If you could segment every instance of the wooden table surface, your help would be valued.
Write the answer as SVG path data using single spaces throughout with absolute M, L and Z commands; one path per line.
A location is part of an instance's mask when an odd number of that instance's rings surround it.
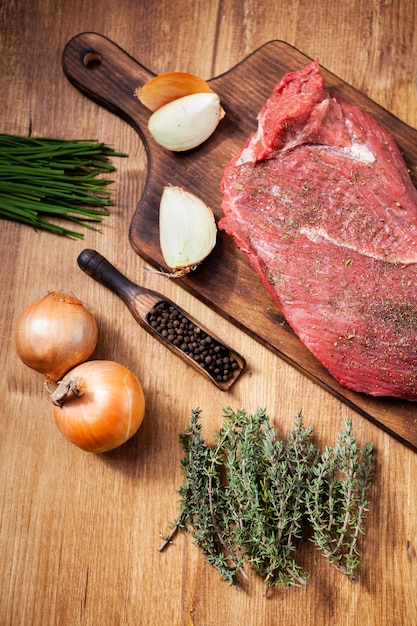
M 324 626 L 406 625 L 417 623 L 415 583 L 417 563 L 417 455 L 352 410 L 171 281 L 148 270 L 129 244 L 128 227 L 145 186 L 147 161 L 142 141 L 127 123 L 81 95 L 64 76 L 60 59 L 66 43 L 79 32 L 94 31 L 110 38 L 154 73 L 180 69 L 208 78 L 222 74 L 267 41 L 278 38 L 292 44 L 409 124 L 417 127 L 417 3 L 412 0 L 393 2 L 368 1 L 246 0 L 154 2 L 126 0 L 100 2 L 36 0 L 30 3 L 5 0 L 0 4 L 1 97 L 0 133 L 100 140 L 128 153 L 128 158 L 117 160 L 113 186 L 115 203 L 101 233 L 87 231 L 83 242 L 65 239 L 2 220 L 1 225 L 1 310 L 0 471 L 0 626 L 145 626 L 311 625 Z M 305 549 L 305 563 L 311 575 L 306 588 L 276 589 L 266 599 L 261 581 L 251 575 L 248 590 L 240 592 L 219 579 L 217 572 L 204 562 L 189 535 L 180 535 L 166 552 L 158 553 L 161 538 L 176 515 L 182 453 L 177 436 L 186 429 L 192 408 L 201 407 L 204 432 L 209 441 L 221 424 L 223 406 L 250 412 L 264 406 L 278 432 L 284 434 L 292 427 L 295 414 L 302 409 L 305 424 L 313 427 L 318 446 L 332 445 L 346 418 L 351 417 L 357 441 L 375 443 L 375 473 L 357 583 L 353 584 L 325 563 L 311 544 Z M 100 335 L 94 358 L 115 360 L 129 367 L 142 381 L 147 401 L 145 421 L 137 435 L 121 448 L 103 455 L 87 454 L 68 442 L 56 428 L 41 376 L 25 367 L 13 352 L 12 327 L 23 309 L 46 291 L 68 289 L 88 304 L 98 320 Z M 80 271 L 75 260 L 84 247 L 97 249 L 135 282 L 163 292 L 242 353 L 248 361 L 246 372 L 230 391 L 224 393 L 187 366 L 138 326 L 126 306 L 114 295 Z

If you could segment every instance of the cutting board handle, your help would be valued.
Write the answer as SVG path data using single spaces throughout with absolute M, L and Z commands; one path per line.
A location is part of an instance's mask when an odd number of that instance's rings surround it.
M 65 46 L 62 57 L 63 70 L 69 81 L 88 97 L 107 109 L 125 119 L 143 136 L 143 129 L 146 128 L 150 113 L 139 101 L 134 94 L 135 90 L 156 75 L 144 67 L 118 46 L 107 38 L 94 32 L 84 32 L 73 37 Z

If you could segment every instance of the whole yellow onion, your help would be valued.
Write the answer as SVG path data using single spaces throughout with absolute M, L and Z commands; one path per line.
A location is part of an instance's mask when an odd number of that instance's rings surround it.
M 97 345 L 98 337 L 98 330 L 95 318 L 80 300 L 73 295 L 58 291 L 46 294 L 34 302 L 25 309 L 18 319 L 14 329 L 14 343 L 16 352 L 20 359 L 30 368 L 45 375 L 47 382 L 60 380 L 64 374 L 75 366 L 89 358 Z
M 54 404 L 53 411 L 55 422 L 67 439 L 85 451 L 99 453 L 111 450 L 123 444 L 135 434 L 143 421 L 145 409 L 145 400 L 142 386 L 138 379 L 128 368 L 113 361 L 93 360 L 81 364 L 69 372 L 50 396 Z

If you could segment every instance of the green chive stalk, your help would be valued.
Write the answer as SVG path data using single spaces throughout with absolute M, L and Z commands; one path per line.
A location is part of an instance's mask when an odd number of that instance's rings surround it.
M 67 140 L 48 138 L 25 137 L 14 135 L 0 134 L 0 219 L 7 219 L 31 226 L 37 230 L 44 230 L 73 238 L 83 238 L 84 235 L 77 230 L 57 224 L 54 220 L 65 220 L 75 225 L 97 230 L 96 225 L 109 215 L 108 207 L 111 206 L 111 193 L 106 187 L 114 181 L 98 176 L 114 171 L 115 167 L 110 162 L 110 157 L 122 157 L 126 154 L 114 151 L 105 144 L 88 140 Z

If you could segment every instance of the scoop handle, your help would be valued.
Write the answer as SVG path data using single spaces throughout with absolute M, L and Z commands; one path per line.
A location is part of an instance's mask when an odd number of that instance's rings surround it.
M 158 293 L 140 286 L 130 280 L 111 264 L 105 257 L 95 250 L 85 249 L 79 255 L 77 259 L 78 265 L 85 273 L 120 297 L 127 306 L 137 321 L 149 331 L 146 316 L 150 309 L 158 302 L 163 299 L 162 295 Z

